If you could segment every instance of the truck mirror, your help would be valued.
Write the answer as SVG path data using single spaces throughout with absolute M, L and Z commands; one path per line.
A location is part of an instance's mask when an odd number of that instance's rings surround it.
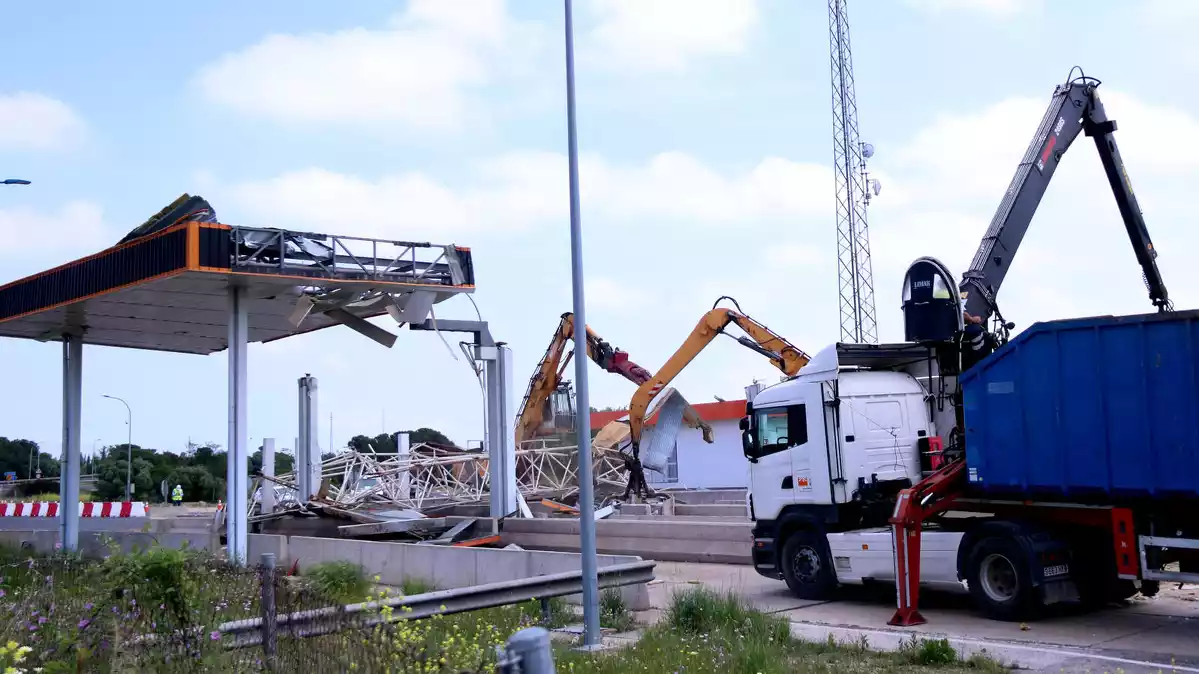
M 741 431 L 745 431 L 749 430 L 749 417 L 744 417 L 739 420 L 739 428 Z
M 755 443 L 753 433 L 747 430 L 742 433 L 743 453 L 750 462 L 756 462 L 757 459 L 754 447 Z

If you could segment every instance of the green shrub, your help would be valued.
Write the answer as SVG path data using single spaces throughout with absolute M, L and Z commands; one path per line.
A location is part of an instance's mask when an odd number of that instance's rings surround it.
M 608 588 L 601 593 L 600 600 L 600 625 L 620 632 L 627 632 L 634 628 L 636 624 L 633 616 L 618 589 Z
M 913 635 L 910 639 L 902 642 L 898 652 L 902 660 L 910 664 L 919 665 L 951 665 L 959 662 L 959 655 L 947 639 L 918 639 Z
M 363 568 L 359 565 L 348 561 L 339 560 L 319 563 L 312 566 L 304 573 L 314 588 L 322 595 L 340 603 L 354 603 L 364 601 L 370 594 L 370 583 Z

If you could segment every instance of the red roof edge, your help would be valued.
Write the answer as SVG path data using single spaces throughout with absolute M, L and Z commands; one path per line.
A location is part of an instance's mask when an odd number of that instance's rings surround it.
M 693 404 L 692 406 L 704 421 L 713 422 L 739 419 L 745 416 L 746 400 L 723 401 Z M 621 410 L 592 412 L 590 416 L 592 429 L 597 429 L 611 422 L 616 421 L 627 415 L 627 409 Z M 646 423 L 651 425 L 656 422 L 656 412 Z

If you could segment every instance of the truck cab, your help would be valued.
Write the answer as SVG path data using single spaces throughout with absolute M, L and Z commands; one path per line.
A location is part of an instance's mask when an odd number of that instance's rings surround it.
M 744 455 L 750 463 L 750 517 L 755 521 L 753 555 L 755 569 L 764 576 L 786 580 L 796 593 L 809 598 L 822 597 L 837 584 L 830 537 L 845 532 L 887 527 L 896 494 L 918 482 L 934 468 L 934 437 L 948 433 L 955 423 L 953 396 L 956 377 L 939 375 L 934 348 L 906 343 L 886 345 L 832 344 L 816 354 L 796 376 L 757 392 L 747 403 L 747 415 L 742 421 Z

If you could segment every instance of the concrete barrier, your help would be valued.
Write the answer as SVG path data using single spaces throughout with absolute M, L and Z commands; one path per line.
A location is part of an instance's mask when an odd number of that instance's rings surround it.
M 688 489 L 673 489 L 659 490 L 661 494 L 673 496 L 677 503 L 693 505 L 710 504 L 738 504 L 745 505 L 748 491 L 744 486 L 734 488 Z
M 320 562 L 343 560 L 361 565 L 368 574 L 378 576 L 381 584 L 399 586 L 407 579 L 421 580 L 440 589 L 451 589 L 499 581 L 525 578 L 581 569 L 580 554 L 567 552 L 458 547 L 435 545 L 260 534 L 249 534 L 250 561 L 254 563 L 263 552 L 274 552 L 281 565 L 291 566 L 294 562 L 301 572 Z M 631 610 L 650 609 L 648 587 L 641 585 L 620 588 L 622 596 Z M 639 561 L 640 557 L 604 554 L 598 557 L 599 567 Z M 571 603 L 579 603 L 581 596 L 566 597 Z
M 599 521 L 596 526 L 597 550 L 606 554 L 632 555 L 659 561 L 701 562 L 735 564 L 751 564 L 752 522 L 686 521 L 669 518 L 647 519 L 626 519 L 622 517 Z M 526 549 L 561 551 L 577 551 L 579 547 L 579 520 L 575 518 L 549 519 L 512 519 L 504 521 L 500 539 L 505 544 L 514 543 Z
M 749 515 L 747 507 L 743 504 L 702 504 L 696 505 L 681 503 L 676 503 L 674 511 L 675 516 L 696 516 L 729 517 L 738 517 L 748 521 Z

